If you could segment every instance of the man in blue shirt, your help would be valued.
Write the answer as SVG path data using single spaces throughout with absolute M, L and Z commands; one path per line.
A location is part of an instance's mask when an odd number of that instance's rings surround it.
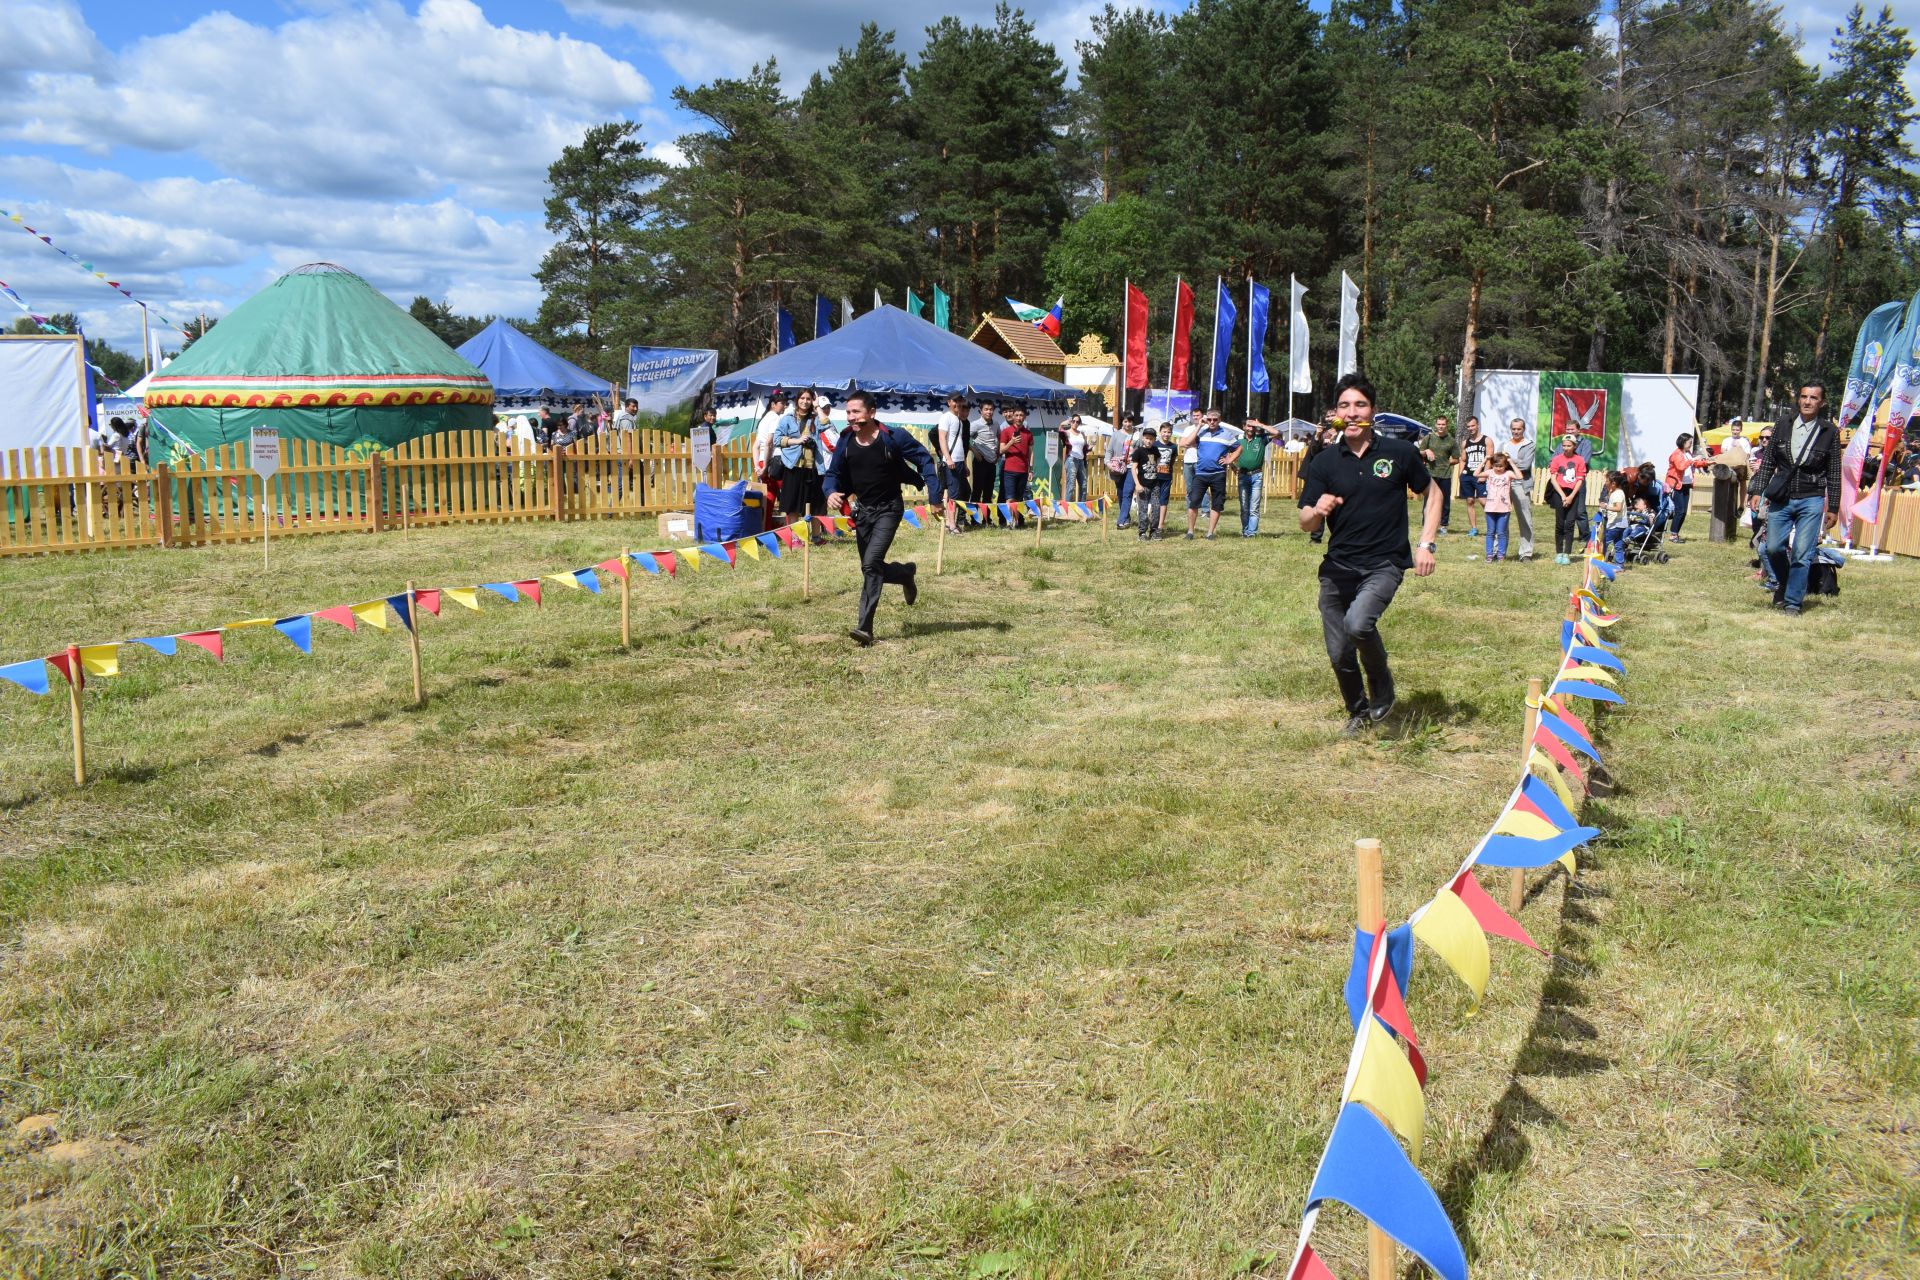
M 1187 494 L 1187 540 L 1194 539 L 1198 514 L 1204 498 L 1210 497 L 1207 539 L 1213 540 L 1225 503 L 1227 469 L 1237 460 L 1243 436 L 1239 429 L 1222 423 L 1219 411 L 1208 410 L 1195 427 L 1189 429 L 1182 441 L 1182 447 L 1196 449 L 1194 477 Z

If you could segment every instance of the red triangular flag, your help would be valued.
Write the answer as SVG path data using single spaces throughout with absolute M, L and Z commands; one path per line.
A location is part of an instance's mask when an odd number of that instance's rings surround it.
M 1287 1280 L 1338 1280 L 1310 1246 L 1304 1246 L 1293 1268 L 1289 1273 Z
M 930 518 L 929 508 L 925 505 L 915 505 L 914 510 L 916 517 L 923 521 Z
M 539 607 L 541 600 L 539 580 L 516 581 L 513 585 L 522 595 L 528 597 Z
M 1594 742 L 1594 735 L 1579 717 L 1570 711 L 1561 699 L 1554 697 L 1546 697 L 1543 702 L 1549 711 L 1575 729 L 1589 742 Z
M 357 631 L 357 622 L 350 605 L 342 605 L 320 610 L 314 612 L 314 617 L 336 623 L 351 632 Z
M 1535 736 L 1535 745 L 1545 752 L 1553 761 L 1569 772 L 1579 784 L 1584 793 L 1588 788 L 1584 774 L 1567 748 L 1550 730 L 1543 727 L 1537 730 Z
M 782 525 L 776 531 L 778 538 L 786 547 L 790 548 L 794 546 L 796 537 L 790 526 Z
M 727 542 L 720 544 L 725 553 L 728 562 L 731 566 L 737 563 L 737 542 Z
M 677 568 L 677 562 L 674 553 L 668 551 L 654 552 L 657 561 L 670 577 L 675 575 Z
M 224 661 L 222 633 L 217 630 L 194 633 L 184 633 L 177 635 L 177 639 L 202 648 L 210 653 L 218 660 Z
M 1418 1081 L 1424 1086 L 1427 1070 L 1417 1043 L 1392 966 L 1388 964 L 1383 970 L 1381 984 L 1374 990 L 1373 1009 L 1382 1021 L 1400 1037 Z M 1372 951 L 1368 963 L 1370 973 L 1386 930 L 1376 933 Z
M 414 593 L 415 601 L 418 607 L 435 616 L 440 616 L 441 594 L 440 589 L 416 589 Z
M 76 667 L 70 660 L 69 652 L 64 651 L 58 654 L 50 656 L 45 660 L 55 666 L 71 684 L 76 679 Z M 84 674 L 79 674 L 80 683 L 84 688 Z
M 1508 938 L 1539 951 L 1544 951 L 1524 928 L 1486 893 L 1470 868 L 1454 881 L 1451 887 L 1469 909 L 1484 931 Z
M 613 574 L 624 580 L 628 578 L 628 571 L 625 564 L 621 558 L 616 557 L 599 563 L 593 567 L 599 570 Z
M 1530 814 L 1539 818 L 1550 825 L 1554 825 L 1541 808 L 1529 797 L 1522 793 L 1516 799 L 1511 807 L 1513 811 Z

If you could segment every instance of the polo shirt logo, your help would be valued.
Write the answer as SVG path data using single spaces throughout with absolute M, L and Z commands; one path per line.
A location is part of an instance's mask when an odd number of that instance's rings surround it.
M 1373 473 L 1377 478 L 1386 479 L 1390 477 L 1394 468 L 1391 460 L 1383 457 L 1376 459 L 1372 467 Z

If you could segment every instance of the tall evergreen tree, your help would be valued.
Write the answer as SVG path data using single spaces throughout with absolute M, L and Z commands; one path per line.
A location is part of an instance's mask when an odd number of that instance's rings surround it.
M 1075 42 L 1080 61 L 1076 129 L 1087 155 L 1096 198 L 1103 202 L 1147 192 L 1155 170 L 1165 159 L 1173 109 L 1171 98 L 1167 19 L 1157 11 L 1139 8 L 1119 9 L 1109 2 L 1091 21 L 1093 38 Z
M 824 159 L 822 168 L 844 209 L 845 234 L 842 251 L 834 261 L 821 261 L 817 287 L 826 296 L 855 293 L 872 284 L 892 290 L 904 287 L 914 276 L 917 244 L 903 212 L 912 208 L 915 154 L 906 78 L 907 59 L 894 46 L 894 35 L 871 22 L 863 24 L 855 46 L 841 49 L 833 65 L 812 77 L 800 100 L 802 121 L 811 131 L 810 147 Z
M 547 229 L 560 237 L 543 259 L 536 276 L 545 289 L 539 320 L 548 333 L 559 336 L 571 357 L 590 368 L 602 362 L 604 314 L 632 281 L 626 265 L 628 237 L 654 209 L 653 188 L 666 167 L 646 155 L 637 124 L 621 120 L 591 127 L 580 144 L 566 148 L 548 170 L 549 193 L 545 207 Z

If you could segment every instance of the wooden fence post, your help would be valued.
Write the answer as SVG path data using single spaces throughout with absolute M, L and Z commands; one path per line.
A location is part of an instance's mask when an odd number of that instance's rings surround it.
M 1521 756 L 1523 775 L 1529 772 L 1535 734 L 1539 725 L 1540 707 L 1544 685 L 1540 678 L 1530 678 L 1527 688 Z M 1508 914 L 1517 915 L 1524 905 L 1525 875 L 1521 868 L 1511 868 L 1509 875 L 1506 897 Z
M 631 610 L 630 578 L 632 562 L 629 550 L 623 547 L 620 554 L 620 562 L 622 570 L 620 575 L 621 605 L 621 644 L 623 648 L 630 648 Z
M 424 706 L 421 656 L 419 640 L 419 606 L 413 580 L 406 583 L 407 613 L 414 706 Z
M 78 647 L 70 644 L 65 652 L 70 696 L 70 711 L 75 785 L 85 784 L 85 752 L 82 701 L 81 697 L 84 679 L 83 666 Z
M 368 500 L 372 522 L 372 532 L 379 533 L 386 531 L 385 464 L 383 455 L 376 452 L 369 460 L 368 484 L 369 488 Z
M 935 576 L 942 574 L 944 558 L 944 546 L 946 530 L 946 522 L 943 517 L 938 532 L 936 553 Z
M 171 467 L 165 462 L 158 464 L 155 473 L 155 498 L 152 508 L 157 525 L 159 544 L 162 548 L 171 548 L 174 544 L 172 486 Z
M 1355 842 L 1357 901 L 1356 921 L 1359 929 L 1378 937 L 1385 929 L 1383 857 L 1381 843 L 1376 839 L 1360 839 Z M 1376 1226 L 1368 1225 L 1368 1280 L 1395 1280 L 1395 1245 L 1393 1239 Z

